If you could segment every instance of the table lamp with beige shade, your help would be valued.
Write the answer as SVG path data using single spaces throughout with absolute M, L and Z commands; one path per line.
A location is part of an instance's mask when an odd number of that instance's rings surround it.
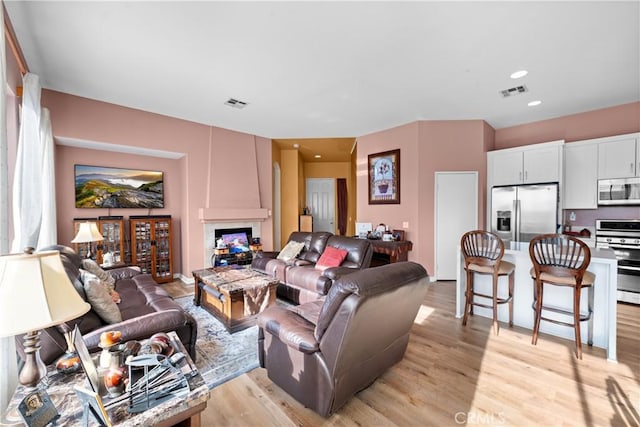
M 26 387 L 36 387 L 41 379 L 46 375 L 46 367 L 40 358 L 39 351 L 40 330 L 72 320 L 90 311 L 90 305 L 82 299 L 71 283 L 64 268 L 58 251 L 45 251 L 34 254 L 30 248 L 23 254 L 0 255 L 0 337 L 14 336 L 25 333 L 24 340 L 25 363 L 19 374 L 19 382 Z
M 95 222 L 88 221 L 80 223 L 77 234 L 71 241 L 71 243 L 87 243 L 87 251 L 86 258 L 92 258 L 91 249 L 91 243 L 94 242 L 103 241 L 104 239 L 97 226 Z

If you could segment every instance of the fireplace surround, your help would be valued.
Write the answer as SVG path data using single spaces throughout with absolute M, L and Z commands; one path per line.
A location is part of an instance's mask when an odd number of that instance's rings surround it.
M 242 233 L 243 232 L 247 234 L 248 240 L 250 244 L 252 238 L 256 237 L 260 237 L 261 225 L 261 221 L 241 221 L 237 222 L 204 222 L 204 239 L 205 243 L 204 258 L 204 266 L 211 266 L 211 262 L 217 240 L 224 234 Z

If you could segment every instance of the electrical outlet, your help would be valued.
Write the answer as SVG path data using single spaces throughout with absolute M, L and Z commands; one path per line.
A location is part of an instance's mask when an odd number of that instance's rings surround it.
M 403 222 L 402 223 L 402 228 L 404 229 L 408 229 L 409 227 L 409 222 L 405 221 Z

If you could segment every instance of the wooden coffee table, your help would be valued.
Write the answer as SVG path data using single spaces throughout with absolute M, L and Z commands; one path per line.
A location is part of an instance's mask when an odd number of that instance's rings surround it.
M 255 317 L 267 307 L 274 304 L 276 299 L 276 291 L 279 281 L 272 277 L 246 266 L 230 265 L 232 266 L 219 267 L 196 270 L 192 272 L 195 282 L 195 290 L 194 305 L 201 306 L 223 323 L 229 332 L 233 333 L 246 328 L 255 324 Z

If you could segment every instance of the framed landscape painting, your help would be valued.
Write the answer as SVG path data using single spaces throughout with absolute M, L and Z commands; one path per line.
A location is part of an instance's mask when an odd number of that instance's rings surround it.
M 75 183 L 75 208 L 164 208 L 163 172 L 143 170 L 83 165 L 75 165 L 74 175 Z
M 368 178 L 369 204 L 400 204 L 400 149 L 383 152 L 368 155 Z

